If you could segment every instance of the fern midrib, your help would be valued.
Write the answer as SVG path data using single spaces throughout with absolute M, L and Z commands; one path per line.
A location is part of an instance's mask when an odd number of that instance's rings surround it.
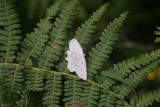
M 4 100 L 3 96 L 3 92 L 1 91 L 2 89 L 1 90 L 2 87 L 0 85 L 0 104 L 5 104 L 4 103 L 4 101 L 2 100 Z M 1 106 L 3 105 L 0 105 Z
M 73 95 L 72 99 L 72 103 L 74 103 L 75 99 L 75 80 L 76 79 L 72 78 L 73 84 L 73 88 L 72 86 L 73 90 L 73 94 L 72 97 Z
M 33 46 L 31 50 L 27 56 L 24 62 L 24 65 L 26 65 L 30 59 L 30 57 L 33 53 L 34 49 L 37 44 L 37 41 Z
M 43 66 L 42 64 L 42 69 L 45 69 L 49 60 L 49 58 L 51 54 L 48 54 L 45 59 L 46 59 L 44 62 Z M 51 51 L 50 49 L 49 51 Z
M 53 80 L 51 80 L 53 84 L 52 87 L 53 85 L 52 90 L 50 101 L 51 103 L 50 104 L 54 103 L 53 102 L 53 99 L 54 95 L 53 97 L 55 90 L 54 92 L 55 88 L 55 74 L 53 74 Z
M 30 59 L 30 58 L 34 52 L 34 50 L 37 45 L 39 41 L 37 40 L 35 44 L 33 44 L 33 46 L 31 50 L 29 52 L 24 62 L 24 65 L 26 65 Z
M 136 58 L 136 60 L 132 62 L 125 66 L 123 66 L 123 69 L 119 69 L 118 73 L 119 72 L 124 74 L 121 76 L 126 76 L 127 74 L 126 69 L 130 69 L 130 67 L 134 66 L 135 68 L 135 64 L 136 64 L 141 61 L 145 62 L 144 61 L 144 59 L 148 59 L 148 57 L 154 56 L 151 54 L 147 56 L 147 58 L 143 56 L 144 57 L 138 58 Z M 158 52 L 159 53 L 160 55 L 160 52 Z M 138 64 L 141 65 L 143 64 Z M 160 51 L 159 49 L 158 51 Z M 152 62 L 151 60 L 150 62 Z M 156 55 L 156 57 L 157 57 L 157 56 Z M 159 57 L 159 56 L 158 55 L 158 57 Z M 146 65 L 146 64 L 145 63 L 145 65 Z M 116 71 L 115 70 L 115 72 L 116 72 Z
M 26 65 L 27 61 L 28 63 L 29 58 L 32 54 L 35 47 L 36 45 L 37 47 L 38 40 L 35 45 L 34 43 L 34 45 L 32 49 L 26 59 L 25 64 Z M 45 19 L 45 22 L 43 26 L 42 27 L 48 26 L 47 25 L 50 19 L 50 16 L 49 13 Z M 40 32 L 43 33 L 44 32 L 44 28 L 40 28 Z
M 91 33 L 89 32 L 90 30 L 89 30 L 91 28 L 91 26 L 94 26 L 92 25 L 93 24 L 93 22 L 98 22 L 95 20 L 98 19 L 99 16 L 100 16 L 100 11 L 99 14 L 97 15 L 97 17 L 94 16 L 96 14 L 96 12 L 94 13 L 93 14 L 89 20 L 86 21 L 86 22 L 84 22 L 84 25 L 88 26 L 87 29 L 84 29 L 83 27 L 81 29 L 85 30 L 85 31 L 83 31 L 83 34 L 81 34 L 81 32 L 79 30 L 76 32 L 76 35 L 75 38 L 79 38 L 80 39 L 79 41 L 81 42 L 80 40 L 82 40 L 81 38 L 83 38 L 83 37 L 87 37 L 88 33 Z M 67 71 L 67 68 L 65 68 L 65 70 L 63 72 L 66 72 Z M 81 45 L 85 45 L 82 42 Z M 96 17 L 92 19 L 92 17 Z M 87 21 L 89 24 L 87 24 Z M 80 33 L 81 35 L 78 34 Z M 89 25 L 89 26 L 88 25 Z M 88 31 L 88 32 L 87 31 Z M 91 35 L 90 35 L 91 36 Z M 80 38 L 79 37 L 80 37 Z
M 139 75 L 134 77 L 134 79 L 132 79 L 132 82 L 128 82 L 128 85 L 123 88 L 122 87 L 119 94 L 116 94 L 120 97 L 123 93 L 123 92 L 127 92 L 124 90 L 127 90 L 132 89 L 136 87 L 134 84 L 134 87 L 130 87 L 132 88 L 128 87 L 129 86 L 133 86 L 132 84 L 136 83 L 137 84 L 137 80 L 139 80 L 138 83 L 140 81 L 139 78 L 140 75 L 142 77 L 145 75 L 145 72 L 141 72 L 141 74 L 139 74 Z M 146 77 L 144 77 L 144 78 L 145 78 Z M 143 76 L 142 76 L 142 75 L 143 75 Z M 129 89 L 128 89 L 128 88 L 129 88 Z
M 4 0 L 4 4 L 5 8 L 4 6 L 5 10 L 5 14 L 7 18 L 7 20 L 8 26 L 7 24 L 8 28 L 8 37 L 7 42 L 8 40 L 7 44 L 7 48 L 6 53 L 5 57 L 6 55 L 5 60 L 4 62 L 7 63 L 8 62 L 9 52 L 10 48 L 11 36 L 11 27 L 10 29 L 11 24 L 8 22 L 10 22 L 8 16 L 9 18 L 9 15 L 7 9 L 7 4 L 6 0 Z
M 16 73 L 15 71 L 12 82 L 10 83 L 12 83 L 11 86 L 11 90 L 15 89 L 14 88 L 14 86 L 16 78 Z
M 2 73 L 4 71 L 1 71 L 2 70 L 0 66 L 0 83 L 1 81 L 0 91 L 0 104 L 5 104 L 4 103 L 3 99 L 4 101 L 3 94 L 4 94 L 2 90 L 2 85 L 3 85 L 2 81 L 4 81 L 3 77 L 2 79 L 1 77 L 3 76 Z M 0 105 L 0 106 L 1 106 L 2 105 Z
M 146 105 L 147 104 L 147 105 L 150 105 L 150 103 L 147 103 L 150 102 L 150 100 L 151 100 L 156 97 L 145 97 L 147 99 L 144 100 L 139 102 L 139 104 L 135 105 L 135 107 L 143 107 L 143 105 Z M 156 98 L 157 98 L 157 97 Z
M 91 74 L 92 66 L 93 68 L 96 64 L 98 58 L 102 56 L 101 55 L 104 51 L 105 50 L 109 40 L 111 39 L 111 35 L 113 31 L 108 30 L 110 31 L 108 35 L 109 35 L 108 38 L 102 47 L 102 51 L 98 52 L 98 53 L 97 57 L 93 58 L 92 59 L 92 63 L 90 63 L 90 66 L 88 72 L 89 70 Z M 113 29 L 114 29 L 118 26 L 115 25 Z M 100 43 L 97 44 L 100 45 Z M 107 60 L 107 57 L 106 58 Z M 94 60 L 93 61 L 93 59 L 94 59 Z M 97 70 L 97 69 L 96 68 L 96 70 Z
M 1 69 L 2 70 L 0 66 L 0 82 L 4 80 L 3 79 L 2 77 L 3 77 L 2 73 Z
M 111 98 L 110 93 L 109 93 L 107 97 L 108 97 L 107 100 L 106 107 L 110 107 L 108 106 L 109 104 L 109 102 Z
M 8 95 L 10 95 L 9 99 L 13 98 L 12 97 L 12 94 L 14 89 L 16 78 L 17 65 L 16 67 L 13 78 L 11 82 L 11 87 L 10 94 Z M 11 101 L 10 99 L 9 101 Z
M 71 10 L 69 15 L 68 13 L 65 19 L 62 23 L 60 30 L 58 30 L 58 33 L 56 33 L 55 37 L 61 36 L 59 35 L 65 30 L 64 26 L 69 19 L 69 16 L 73 15 L 71 13 L 75 10 L 71 9 L 72 11 Z M 55 39 L 57 40 L 56 37 Z M 61 17 L 60 16 L 60 18 L 61 18 Z M 56 24 L 55 23 L 55 25 L 56 25 Z
M 100 10 L 93 13 L 93 15 L 91 16 L 91 18 L 88 20 L 85 23 L 84 25 L 86 25 L 85 27 L 87 26 L 87 29 L 85 29 L 83 28 L 83 30 L 85 30 L 85 31 L 83 31 L 83 34 L 81 34 L 81 32 L 80 32 L 81 35 L 78 35 L 79 32 L 78 32 L 77 35 L 75 36 L 80 37 L 80 40 L 82 40 L 81 38 L 86 37 L 87 38 L 87 34 L 88 36 L 91 36 L 91 35 L 88 35 L 88 33 L 90 33 L 90 32 L 93 33 L 91 32 L 93 30 L 93 28 L 91 29 L 92 26 L 95 26 L 93 24 L 96 23 L 98 21 L 98 19 L 100 19 L 101 16 L 102 16 L 102 14 L 104 12 L 105 9 L 103 9 L 103 11 L 102 10 L 100 11 Z M 96 14 L 96 13 L 98 13 Z M 89 22 L 87 23 L 87 22 Z M 102 11 L 102 12 L 101 12 Z M 88 23 L 89 23 L 89 24 Z M 89 26 L 88 26 L 89 25 Z M 82 45 L 83 45 L 83 44 Z
M 47 65 L 48 64 L 48 62 L 51 55 L 53 54 L 52 52 L 53 50 L 52 49 L 49 50 L 49 52 L 48 52 L 49 54 L 48 53 L 45 59 L 44 63 L 43 62 L 42 69 L 45 69 L 47 67 L 49 68 Z M 52 54 L 50 54 L 51 52 Z M 54 53 L 55 54 L 56 52 Z M 54 51 L 56 51 L 54 50 Z
M 0 66 L 16 66 L 22 69 L 23 68 L 34 69 L 30 71 L 34 72 L 32 71 L 37 70 L 39 72 L 47 72 L 52 74 L 61 75 L 67 76 L 73 78 L 79 79 L 80 78 L 72 74 L 62 72 L 47 70 L 48 69 L 43 69 L 39 68 L 26 66 L 15 63 L 0 63 Z M 124 100 L 118 96 L 117 95 L 117 94 L 112 91 L 105 88 L 104 86 L 97 83 L 91 80 L 87 79 L 86 82 L 88 82 L 94 85 L 95 86 L 100 87 L 98 88 L 106 89 L 108 92 L 116 97 L 126 104 L 128 107 L 132 107 L 133 106 L 129 105 L 129 103 L 128 103 Z
M 38 71 L 35 71 L 36 75 L 35 73 L 34 82 L 34 90 L 36 90 L 37 84 L 37 77 Z
M 26 65 L 26 64 L 29 60 L 31 58 L 29 58 L 33 53 L 35 48 L 39 42 L 38 39 L 37 41 L 33 46 L 26 59 L 25 60 L 24 65 Z M 47 25 L 49 20 L 49 17 L 51 16 L 48 15 L 43 26 L 41 27 L 43 28 L 38 28 L 41 30 L 39 30 L 41 33 L 42 35 L 44 31 L 45 31 L 43 27 Z M 34 32 L 33 31 L 33 33 L 34 33 Z
M 90 21 L 89 19 L 87 22 L 90 22 L 88 27 L 86 28 L 88 29 L 82 29 L 84 30 L 83 33 L 84 34 L 78 35 L 78 32 L 77 35 L 74 37 L 80 37 L 80 39 L 81 41 L 82 39 L 81 38 L 86 37 L 87 37 L 87 33 L 88 34 L 90 30 L 89 29 L 92 25 L 93 27 L 92 23 L 95 21 L 93 20 Z M 86 23 L 85 22 L 85 24 L 86 24 Z M 83 44 L 82 43 L 82 45 L 83 45 Z
M 67 22 L 68 21 L 69 17 L 71 14 L 67 14 L 67 16 L 66 16 L 67 18 L 66 17 L 62 24 L 61 25 L 60 29 L 58 30 L 58 32 L 54 35 L 54 42 L 53 42 L 54 45 L 55 41 L 58 41 L 58 39 L 56 37 L 60 36 L 60 35 L 65 29 L 64 27 Z M 48 59 L 47 59 L 50 56 L 50 54 L 47 54 L 46 58 L 47 57 L 46 60 L 44 62 L 45 62 L 45 66 L 42 67 L 46 67 L 47 64 L 46 63 L 48 62 Z M 54 51 L 58 50 L 54 48 L 55 50 Z M 55 25 L 54 27 L 56 27 Z M 57 30 L 58 28 L 56 28 Z M 53 39 L 53 37 L 51 37 Z M 71 11 L 72 14 L 72 11 Z M 56 24 L 55 24 L 56 25 Z
M 87 107 L 91 107 L 91 101 L 92 89 L 94 85 L 92 84 L 90 87 L 89 96 L 87 102 Z

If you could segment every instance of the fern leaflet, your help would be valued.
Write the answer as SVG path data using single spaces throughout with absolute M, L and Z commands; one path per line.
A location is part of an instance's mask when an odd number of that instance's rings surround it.
M 100 42 L 96 44 L 96 46 L 91 49 L 93 51 L 89 52 L 89 56 L 90 56 L 88 60 L 89 60 L 88 63 L 88 72 L 89 78 L 91 78 L 98 73 L 97 70 L 99 70 L 103 64 L 106 60 L 108 57 L 109 59 L 109 54 L 111 53 L 112 47 L 111 47 L 118 38 L 117 32 L 123 23 L 123 21 L 124 21 L 126 17 L 126 13 L 122 14 L 121 15 L 118 19 L 117 19 L 108 25 L 108 26 L 104 31 L 103 33 L 102 31 L 102 36 L 100 38 Z
M 56 20 L 54 24 L 53 28 L 50 33 L 51 40 L 48 43 L 44 49 L 44 50 L 38 61 L 39 62 L 38 65 L 43 68 L 49 68 L 53 66 L 53 63 L 58 60 L 61 55 L 63 50 L 62 47 L 63 46 L 64 46 L 65 41 L 64 41 L 66 37 L 66 30 L 71 27 L 71 24 L 74 18 L 77 13 L 77 8 L 76 10 L 78 3 L 79 5 L 78 0 L 74 0 L 70 2 L 62 11 L 62 12 Z
M 18 55 L 17 61 L 21 64 L 23 64 L 27 66 L 32 66 L 32 59 L 33 57 L 36 58 L 40 55 L 46 42 L 47 42 L 49 37 L 48 38 L 48 33 L 50 30 L 52 26 L 51 22 L 50 21 L 51 18 L 56 15 L 59 9 L 59 7 L 60 3 L 58 2 L 56 3 L 52 6 L 51 7 L 46 14 L 46 17 L 40 21 L 41 22 L 37 24 L 37 28 L 33 29 L 35 30 L 29 34 L 27 34 L 27 36 L 22 43 L 22 46 L 21 51 L 23 52 L 19 52 Z
M 79 26 L 76 32 L 76 35 L 73 37 L 76 38 L 79 42 L 84 48 L 84 44 L 85 45 L 89 44 L 89 42 L 91 38 L 92 33 L 93 33 L 96 28 L 95 24 L 97 23 L 95 22 L 98 22 L 104 13 L 108 4 L 104 4 L 104 5 L 100 7 L 97 11 L 93 12 L 93 13 L 90 18 L 83 23 L 82 23 L 80 27 Z M 66 69 L 67 64 L 66 60 L 63 60 L 56 68 L 61 71 L 65 71 L 67 68 Z
M 1 27 L 0 32 L 0 54 L 1 62 L 7 63 L 8 62 L 13 62 L 15 58 L 15 52 L 17 49 L 17 45 L 19 44 L 21 37 L 20 35 L 21 31 L 20 29 L 19 31 L 20 26 L 18 17 L 16 16 L 18 16 L 16 12 L 15 11 L 14 6 L 10 0 L 0 0 L 0 29 Z
M 159 102 L 160 100 L 160 90 L 156 90 L 154 91 L 153 91 L 143 95 L 139 98 L 138 97 L 138 102 L 136 103 L 134 107 L 148 107 L 154 102 L 152 101 L 156 101 Z

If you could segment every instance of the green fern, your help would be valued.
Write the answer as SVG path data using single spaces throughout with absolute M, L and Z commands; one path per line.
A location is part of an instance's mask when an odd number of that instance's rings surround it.
M 59 16 L 59 18 L 56 18 L 56 20 L 54 24 L 53 28 L 50 32 L 51 41 L 50 39 L 49 42 L 48 42 L 46 47 L 45 47 L 43 52 L 39 59 L 39 66 L 41 66 L 45 68 L 47 67 L 48 68 L 52 67 L 55 61 L 57 61 L 61 55 L 63 51 L 62 47 L 64 46 L 65 41 L 64 41 L 66 38 L 66 30 L 71 27 L 71 25 L 73 21 L 74 17 L 77 13 L 77 9 L 76 9 L 78 5 L 79 4 L 77 0 L 74 0 L 70 2 L 70 5 L 69 3 L 67 7 L 62 10 L 62 12 Z
M 77 14 L 77 12 L 76 8 L 78 4 L 78 2 L 79 1 L 75 0 L 69 3 L 59 16 L 59 18 L 57 18 L 55 23 L 53 24 L 55 25 L 51 32 L 50 31 L 51 40 L 45 48 L 41 58 L 39 61 L 40 66 L 42 66 L 44 68 L 49 68 L 53 66 L 54 61 L 58 60 L 60 55 L 61 55 L 63 50 L 62 49 L 61 47 L 64 46 L 64 40 L 66 37 L 66 29 L 70 28 L 70 27 L 75 15 Z M 61 81 L 61 76 L 55 76 L 55 74 L 52 75 L 54 76 L 48 77 L 51 79 L 47 79 L 46 86 L 45 86 L 47 91 L 44 96 L 43 101 L 44 99 L 44 103 L 43 104 L 48 106 L 54 106 L 58 107 L 59 103 L 60 105 L 59 99 L 61 98 L 57 98 L 61 95 L 61 89 L 60 89 L 62 86 L 61 82 L 58 81 Z M 55 100 L 55 96 L 57 96 L 57 97 Z M 56 94 L 55 92 L 56 90 Z
M 17 61 L 21 64 L 28 66 L 32 66 L 33 64 L 33 58 L 37 58 L 37 57 L 42 54 L 41 53 L 45 44 L 48 40 L 49 37 L 48 34 L 52 26 L 51 21 L 50 23 L 50 19 L 56 15 L 59 9 L 59 7 L 60 3 L 58 2 L 59 3 L 55 3 L 55 5 L 54 5 L 49 9 L 48 10 L 46 14 L 46 17 L 40 21 L 41 22 L 37 24 L 37 28 L 34 29 L 34 32 L 32 32 L 26 36 L 26 37 L 22 43 L 21 50 L 23 52 L 19 52 L 18 54 Z
M 47 74 L 49 75 L 45 77 L 47 77 L 47 81 L 45 87 L 46 93 L 44 94 L 43 101 L 43 105 L 47 107 L 60 107 L 60 97 L 62 92 L 61 87 L 62 89 L 61 81 L 62 77 L 61 75 L 51 74 L 53 75 L 49 74 Z
M 155 31 L 156 36 L 157 35 L 160 35 L 160 27 L 157 27 L 157 31 Z M 156 37 L 155 43 L 159 42 L 160 41 L 160 37 L 158 37 L 157 39 Z
M 122 76 L 123 77 L 124 77 L 131 73 L 132 71 L 130 70 L 135 70 L 139 69 L 144 66 L 149 64 L 156 60 L 160 57 L 160 51 L 158 48 L 158 50 L 150 52 L 151 53 L 147 53 L 140 55 L 141 56 L 131 58 L 123 61 L 117 64 L 114 64 L 113 67 L 109 68 L 109 71 L 112 72 L 119 72 Z M 103 73 L 104 75 L 106 74 L 104 73 Z
M 81 106 L 88 107 L 149 107 L 155 101 L 160 102 L 160 90 L 153 91 L 143 95 L 136 89 L 145 79 L 148 72 L 159 66 L 160 56 L 160 49 L 143 54 L 137 57 L 133 57 L 113 65 L 105 70 L 101 71 L 103 66 L 109 59 L 109 55 L 112 52 L 113 46 L 118 39 L 118 33 L 127 15 L 127 12 L 122 13 L 119 18 L 117 18 L 107 26 L 102 33 L 98 42 L 90 49 L 85 50 L 87 61 L 87 69 L 88 77 L 86 81 L 81 80 L 74 74 L 67 70 L 67 63 L 64 58 L 66 54 L 63 54 L 66 50 L 68 46 L 65 45 L 70 37 L 68 37 L 68 29 L 72 27 L 73 20 L 78 13 L 79 0 L 74 0 L 67 4 L 65 8 L 59 9 L 62 1 L 58 1 L 47 10 L 46 15 L 37 25 L 35 29 L 24 37 L 19 45 L 21 39 L 19 27 L 20 27 L 16 12 L 12 3 L 10 0 L 0 0 L 0 85 L 0 106 L 3 107 L 77 107 Z M 105 4 L 94 12 L 89 19 L 85 21 L 81 25 L 75 32 L 74 38 L 78 39 L 84 50 L 92 39 L 92 35 L 96 28 L 96 24 L 100 19 L 106 10 L 107 4 Z M 126 99 L 127 97 L 131 97 L 130 100 Z M 55 17 L 55 22 L 51 22 Z
M 106 80 L 103 81 L 108 81 L 108 74 L 112 73 L 117 75 L 122 78 L 126 77 L 127 76 L 132 73 L 132 70 L 136 70 L 135 71 L 142 68 L 142 67 L 147 65 L 151 63 L 160 57 L 159 54 L 160 56 L 160 50 L 155 50 L 157 51 L 151 51 L 153 52 L 143 54 L 136 58 L 134 57 L 123 61 L 117 64 L 114 64 L 113 67 L 109 68 L 109 70 L 102 72 L 101 76 L 102 75 L 106 77 Z M 104 84 L 107 88 L 107 86 L 111 86 L 113 84 Z M 111 81 L 110 83 L 112 83 Z
M 17 49 L 17 45 L 19 44 L 21 37 L 20 35 L 21 31 L 19 30 L 20 26 L 18 17 L 16 16 L 18 16 L 16 12 L 15 11 L 14 6 L 10 0 L 0 0 L 0 27 L 1 25 L 0 34 L 0 54 L 1 62 L 7 63 L 8 62 L 13 62 L 15 58 L 15 52 Z
M 104 92 L 101 92 L 100 98 L 99 102 L 98 107 L 114 107 L 115 103 L 114 100 L 115 102 L 116 98 L 115 96 L 112 96 L 112 94 Z
M 83 23 L 82 23 L 80 27 L 77 28 L 75 38 L 79 41 L 81 45 L 85 48 L 84 44 L 85 45 L 89 44 L 92 34 L 96 28 L 95 24 L 97 23 L 95 22 L 98 22 L 106 10 L 106 8 L 108 5 L 109 4 L 104 4 L 104 5 L 100 7 L 97 11 L 93 12 L 93 13 L 88 20 L 87 20 Z M 65 73 L 66 69 L 67 63 L 64 59 L 57 67 L 57 69 L 60 71 L 64 71 Z
M 155 101 L 159 102 L 160 100 L 160 90 L 157 90 L 150 92 L 146 94 L 142 95 L 139 97 L 137 103 L 136 101 L 135 107 L 147 107 L 151 105 L 152 105 L 153 101 Z
M 128 76 L 128 77 L 123 80 L 127 82 L 125 83 L 129 83 L 127 84 L 123 84 L 122 82 L 122 85 L 115 86 L 114 88 L 115 92 L 119 92 L 117 94 L 120 98 L 124 98 L 131 92 L 135 90 L 131 90 L 137 88 L 138 85 L 143 81 L 145 80 L 143 79 L 146 79 L 148 72 L 152 70 L 158 66 L 159 62 L 159 60 L 141 69 L 136 71 L 137 72 L 134 72 Z
M 91 37 L 90 37 L 96 28 L 95 24 L 97 23 L 95 22 L 98 22 L 106 10 L 106 7 L 109 5 L 107 4 L 106 4 L 102 6 L 95 12 L 93 12 L 93 13 L 88 20 L 87 20 L 83 23 L 82 23 L 80 27 L 79 26 L 76 32 L 75 38 L 79 41 L 81 45 L 85 45 L 89 44 Z
M 109 59 L 109 54 L 110 54 L 112 49 L 112 45 L 115 43 L 118 38 L 118 34 L 117 33 L 122 24 L 126 17 L 126 13 L 122 14 L 121 14 L 120 18 L 116 19 L 114 19 L 116 20 L 112 22 L 114 23 L 110 23 L 108 27 L 103 31 L 105 32 L 102 32 L 102 36 L 100 38 L 100 42 L 96 44 L 96 46 L 91 49 L 93 51 L 89 52 L 89 57 L 90 55 L 88 62 L 89 62 L 88 67 L 88 75 L 90 78 L 99 73 L 96 71 L 99 70 L 102 66 L 104 62 L 105 62 L 108 57 Z

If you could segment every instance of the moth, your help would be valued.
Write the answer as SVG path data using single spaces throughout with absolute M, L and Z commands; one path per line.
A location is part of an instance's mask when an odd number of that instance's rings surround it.
M 70 72 L 75 72 L 78 77 L 84 80 L 88 79 L 87 78 L 87 70 L 86 66 L 85 53 L 84 55 L 83 50 L 79 42 L 74 38 L 73 39 L 69 41 L 69 50 L 66 51 L 67 55 L 66 60 L 68 61 L 67 68 L 68 68 Z

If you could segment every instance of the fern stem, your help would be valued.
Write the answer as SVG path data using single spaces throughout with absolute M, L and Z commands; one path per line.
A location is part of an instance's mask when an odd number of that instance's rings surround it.
M 71 27 L 72 23 L 72 21 L 77 13 L 77 9 L 76 9 L 79 3 L 79 1 L 78 0 L 74 0 L 72 1 L 68 4 L 66 8 L 63 9 L 61 13 L 57 19 L 56 17 L 56 20 L 54 24 L 53 29 L 50 31 L 49 36 L 50 34 L 50 39 L 47 43 L 47 44 L 44 49 L 38 61 L 38 66 L 42 68 L 50 68 L 54 66 L 55 62 L 59 59 L 62 54 L 63 50 L 62 47 L 64 46 L 65 40 L 67 36 L 66 35 L 66 30 Z
M 33 72 L 35 70 L 41 72 L 47 72 L 52 74 L 61 75 L 67 76 L 71 78 L 75 78 L 80 79 L 75 75 L 74 75 L 62 72 L 53 71 L 45 69 L 38 68 L 34 67 L 28 67 L 30 66 L 26 67 L 23 65 L 12 63 L 0 63 L 0 66 L 6 67 L 5 66 L 7 67 L 10 66 L 14 67 L 12 66 L 16 66 L 20 68 L 24 68 L 33 69 Z M 86 82 L 88 82 L 95 86 L 99 87 L 105 90 L 106 89 L 106 91 L 113 95 L 119 99 L 127 105 L 129 106 L 127 107 L 133 107 L 131 105 L 126 102 L 126 101 L 121 98 L 115 93 L 114 92 L 105 88 L 104 86 L 97 83 L 91 80 L 87 79 Z
M 93 88 L 92 90 L 93 86 L 93 83 L 90 87 L 90 91 L 88 99 L 90 99 L 86 101 L 89 101 L 87 103 L 87 107 L 90 107 L 91 106 L 90 102 L 92 101 L 90 101 L 91 97 Z
M 4 4 L 5 8 L 5 11 L 7 19 L 8 25 L 8 37 L 7 48 L 5 60 L 4 62 L 6 63 L 8 59 L 9 50 L 10 48 L 9 49 L 10 44 L 11 36 L 10 38 L 11 34 L 10 32 L 11 32 L 9 20 L 8 16 L 9 17 L 7 9 L 6 10 L 7 5 L 6 0 L 4 2 L 5 6 Z
M 34 31 L 27 35 L 27 36 L 22 43 L 22 52 L 20 53 L 18 53 L 18 59 L 17 57 L 18 62 L 27 66 L 31 66 L 32 65 L 32 61 L 31 57 L 38 58 L 36 57 L 40 55 L 42 51 L 45 46 L 45 44 L 48 40 L 49 36 L 48 37 L 48 32 L 49 32 L 52 26 L 50 19 L 51 19 L 56 15 L 59 10 L 60 3 L 59 1 L 57 2 L 48 9 L 46 14 L 45 18 L 40 21 L 37 25 L 37 28 L 34 29 Z
M 73 85 L 73 93 L 72 102 L 76 101 L 75 100 L 75 88 L 74 90 L 75 86 L 75 81 L 73 77 L 72 79 L 73 83 L 72 81 Z
M 102 66 L 107 59 L 109 58 L 109 54 L 111 54 L 112 47 L 111 47 L 118 39 L 118 37 L 117 30 L 118 32 L 123 23 L 126 18 L 127 14 L 127 12 L 124 12 L 124 13 L 120 15 L 120 17 L 115 19 L 112 23 L 110 23 L 104 31 L 103 33 L 102 31 L 102 36 L 100 37 L 100 41 L 94 46 L 96 47 L 92 47 L 91 51 L 89 52 L 88 65 L 88 78 L 93 78 L 95 74 L 101 73 L 97 71 L 102 67 Z

